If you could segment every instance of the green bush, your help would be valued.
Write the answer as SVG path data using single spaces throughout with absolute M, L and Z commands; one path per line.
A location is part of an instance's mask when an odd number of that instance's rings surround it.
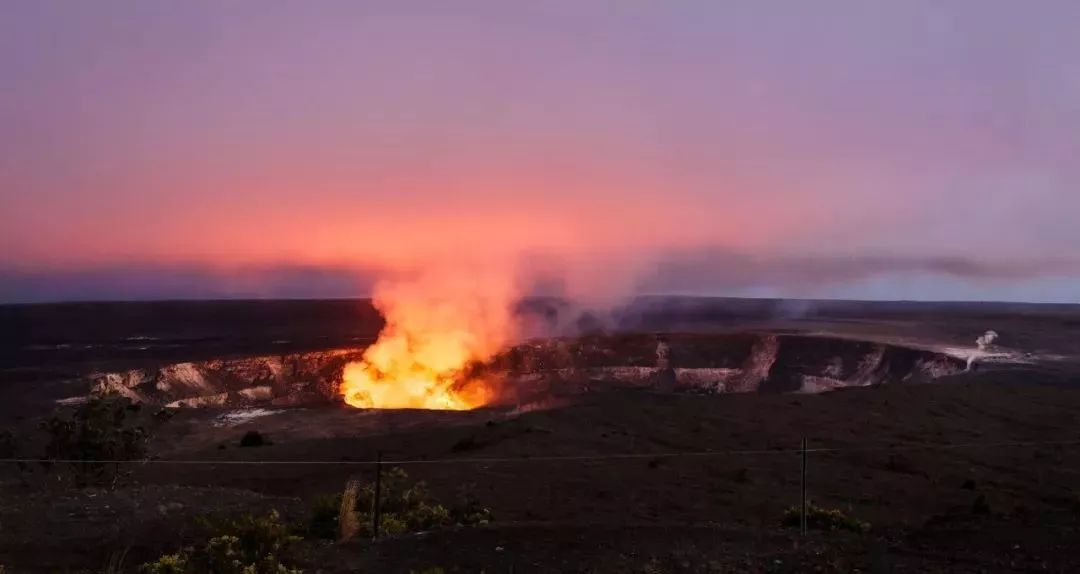
M 459 503 L 449 508 L 434 499 L 423 481 L 411 481 L 404 470 L 395 466 L 383 473 L 380 485 L 380 536 L 394 536 L 410 532 L 426 531 L 455 524 L 464 526 L 485 524 L 493 520 L 492 511 L 480 504 L 469 488 L 464 489 Z M 338 537 L 342 494 L 317 498 L 308 516 L 305 531 L 313 537 L 331 539 Z M 375 488 L 373 483 L 366 483 L 358 489 L 355 503 L 356 535 L 372 538 L 372 513 Z
M 147 563 L 141 566 L 139 570 L 141 574 L 185 574 L 191 571 L 188 554 L 182 553 L 163 555 L 153 562 Z
M 78 461 L 74 464 L 75 476 L 80 485 L 94 480 L 109 479 L 115 480 L 120 471 L 120 465 L 105 461 L 122 461 L 142 459 L 146 454 L 146 445 L 149 435 L 145 428 L 136 424 L 132 416 L 140 410 L 138 405 L 124 397 L 105 397 L 92 399 L 69 412 L 59 412 L 43 422 L 41 426 L 48 435 L 44 459 Z
M 144 574 L 301 574 L 301 570 L 290 567 L 286 563 L 295 559 L 300 538 L 292 535 L 275 510 L 262 516 L 246 515 L 236 518 L 209 519 L 204 522 L 211 532 L 211 536 L 203 546 L 185 549 L 176 554 L 164 555 L 157 560 L 143 565 L 139 571 Z
M 464 526 L 484 525 L 493 521 L 494 519 L 491 509 L 482 505 L 474 492 L 475 488 L 474 485 L 466 485 L 459 491 L 459 502 L 450 509 L 450 514 L 452 521 L 456 524 Z
M 342 494 L 319 496 L 314 500 L 305 522 L 304 531 L 309 537 L 321 539 L 336 539 L 339 534 L 339 520 L 342 498 Z
M 400 468 L 394 467 L 383 473 L 380 487 L 380 536 L 392 536 L 409 532 L 424 531 L 450 524 L 449 512 L 446 508 L 433 500 L 424 482 L 411 482 L 406 472 Z M 372 513 L 375 488 L 373 482 L 360 487 L 356 505 L 361 536 L 372 537 Z
M 870 529 L 870 524 L 849 516 L 839 509 L 826 509 L 809 503 L 806 510 L 807 526 L 810 529 L 833 532 L 842 530 L 860 533 L 865 532 Z M 784 527 L 801 527 L 801 506 L 793 506 L 785 511 L 782 522 Z

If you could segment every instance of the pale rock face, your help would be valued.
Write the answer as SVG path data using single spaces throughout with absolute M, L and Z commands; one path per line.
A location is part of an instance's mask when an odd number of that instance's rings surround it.
M 819 393 L 849 386 L 844 381 L 828 377 L 824 377 L 805 375 L 802 378 L 802 383 L 799 392 L 804 393 Z
M 141 370 L 131 370 L 125 372 L 91 375 L 92 385 L 91 394 L 103 395 L 110 394 L 122 396 L 137 402 L 144 402 L 145 396 L 136 389 L 147 382 L 147 374 Z
M 212 392 L 213 388 L 208 382 L 202 372 L 200 367 L 193 363 L 180 363 L 164 367 L 160 370 L 155 387 L 158 391 L 171 394 L 184 394 Z M 207 362 L 206 368 L 212 369 L 219 361 Z
M 732 381 L 742 374 L 742 369 L 720 368 L 674 368 L 677 388 L 697 389 L 721 393 L 726 392 Z
M 123 372 L 91 375 L 91 395 L 121 395 L 138 402 L 184 407 L 242 405 L 303 400 L 329 402 L 335 399 L 342 367 L 348 360 L 359 356 L 360 351 L 353 349 L 336 349 L 326 351 L 177 363 L 153 369 L 140 369 Z
M 731 382 L 730 392 L 752 392 L 758 390 L 762 382 L 767 379 L 773 366 L 776 361 L 779 348 L 779 339 L 775 336 L 770 335 L 762 337 L 752 348 L 750 355 L 743 365 L 741 374 Z

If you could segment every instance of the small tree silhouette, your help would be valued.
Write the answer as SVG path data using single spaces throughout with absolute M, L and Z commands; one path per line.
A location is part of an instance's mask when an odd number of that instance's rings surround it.
M 139 410 L 139 406 L 122 397 L 93 398 L 70 413 L 58 413 L 43 422 L 41 426 L 49 436 L 45 459 L 71 461 L 77 483 L 81 486 L 94 482 L 106 480 L 115 481 L 120 472 L 120 461 L 140 459 L 145 456 L 148 434 L 144 428 L 135 424 L 132 415 Z

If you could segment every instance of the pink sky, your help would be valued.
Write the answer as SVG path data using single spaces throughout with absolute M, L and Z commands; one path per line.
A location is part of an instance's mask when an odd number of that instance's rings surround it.
M 0 5 L 0 278 L 0 299 L 284 295 L 362 295 L 367 276 L 432 257 L 580 257 L 615 269 L 634 259 L 635 289 L 675 292 L 890 298 L 990 298 L 1079 301 L 1080 169 L 1074 159 L 1080 146 L 1080 5 L 1070 1 L 978 1 L 874 3 L 828 0 L 805 6 L 746 2 L 202 2 L 162 3 L 13 0 Z M 293 270 L 336 279 L 305 289 Z M 282 274 L 291 277 L 287 291 L 257 283 Z M 196 289 L 192 277 L 217 281 L 220 287 Z

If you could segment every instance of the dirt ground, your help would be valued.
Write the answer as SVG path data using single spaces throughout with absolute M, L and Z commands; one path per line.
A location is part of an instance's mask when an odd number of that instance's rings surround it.
M 186 411 L 157 427 L 153 447 L 161 462 L 131 465 L 133 474 L 113 489 L 72 490 L 35 483 L 24 487 L 8 477 L 0 510 L 0 561 L 16 571 L 58 571 L 97 567 L 112 553 L 124 551 L 136 562 L 176 548 L 197 535 L 196 516 L 225 509 L 276 509 L 299 520 L 314 497 L 340 491 L 349 477 L 371 478 L 375 456 L 415 463 L 402 465 L 412 477 L 425 480 L 438 498 L 450 499 L 466 484 L 497 517 L 492 525 L 339 546 L 313 545 L 309 570 L 406 572 L 436 566 L 448 571 L 622 572 L 627 571 L 854 571 L 982 571 L 1014 568 L 1072 572 L 1080 563 L 1080 444 L 1075 436 L 1080 390 L 1021 382 L 1005 383 L 962 382 L 854 389 L 818 395 L 751 395 L 695 396 L 629 391 L 600 392 L 571 407 L 519 414 L 485 410 L 463 413 L 370 412 L 333 408 L 284 411 L 234 426 L 214 426 L 215 411 Z M 837 449 L 808 454 L 808 495 L 816 505 L 839 509 L 872 525 L 867 534 L 814 533 L 806 539 L 779 525 L 786 509 L 800 502 L 799 442 L 807 436 L 811 449 Z M 265 434 L 273 444 L 256 448 L 239 448 L 239 437 L 252 428 Z M 229 465 L 237 461 L 317 461 L 334 464 Z M 166 464 L 178 460 L 222 461 L 203 465 Z

